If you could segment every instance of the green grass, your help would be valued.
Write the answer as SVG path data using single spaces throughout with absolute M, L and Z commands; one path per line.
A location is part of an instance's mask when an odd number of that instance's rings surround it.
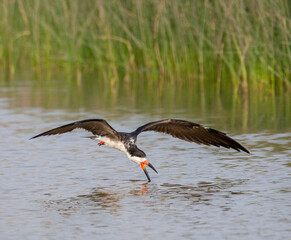
M 113 84 L 126 82 L 136 84 L 137 81 L 183 83 L 199 82 L 202 90 L 206 84 L 214 84 L 218 92 L 222 92 L 225 86 L 231 86 L 235 92 L 241 89 L 246 93 L 251 88 L 270 92 L 290 90 L 291 66 L 291 5 L 289 0 L 246 0 L 242 1 L 232 0 L 192 0 L 109 0 L 52 0 L 48 1 L 34 0 L 0 0 L 0 70 L 12 78 L 15 72 L 30 71 L 48 79 L 59 73 L 67 75 L 68 79 L 75 78 L 81 81 L 83 73 L 96 73 L 96 81 L 109 81 Z

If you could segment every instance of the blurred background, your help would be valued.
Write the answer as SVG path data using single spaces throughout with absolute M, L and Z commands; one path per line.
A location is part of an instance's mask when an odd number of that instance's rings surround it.
M 290 239 L 291 100 L 291 0 L 142 0 L 0 0 L 0 180 L 1 184 L 0 239 L 96 239 L 96 233 L 104 239 L 156 239 L 161 236 L 170 239 L 235 239 Z M 139 146 L 149 155 L 148 160 L 159 170 L 159 175 L 150 172 L 152 183 L 144 186 L 145 175 L 121 153 L 104 147 L 99 148 L 96 143 L 72 134 L 27 141 L 33 136 L 51 128 L 85 118 L 104 118 L 117 130 L 130 131 L 145 123 L 164 118 L 177 118 L 189 120 L 226 132 L 249 150 L 251 155 L 187 143 L 162 135 L 150 133 L 140 137 Z
M 81 109 L 98 109 L 115 110 L 121 105 L 132 112 L 140 110 L 146 113 L 157 111 L 168 116 L 176 110 L 195 113 L 194 118 L 222 115 L 228 114 L 225 128 L 262 129 L 279 129 L 290 127 L 291 120 L 290 91 L 291 65 L 291 6 L 289 0 L 269 1 L 258 0 L 232 1 L 147 0 L 103 1 L 54 0 L 48 1 L 26 0 L 1 0 L 0 16 L 0 86 L 14 89 L 12 94 L 17 94 L 17 101 L 13 103 L 15 107 L 33 107 L 70 109 L 74 111 Z

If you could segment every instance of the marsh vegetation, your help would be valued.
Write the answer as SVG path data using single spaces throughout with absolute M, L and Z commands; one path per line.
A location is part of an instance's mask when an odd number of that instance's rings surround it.
M 96 77 L 96 81 L 106 81 L 113 85 L 120 83 L 135 84 L 146 81 L 151 83 L 166 82 L 176 84 L 197 82 L 202 90 L 208 84 L 214 85 L 217 92 L 222 92 L 226 87 L 237 93 L 241 88 L 245 93 L 250 89 L 254 89 L 272 94 L 290 89 L 291 57 L 291 11 L 290 2 L 286 0 L 268 1 L 261 0 L 229 1 L 198 1 L 152 0 L 142 1 L 128 0 L 122 1 L 114 0 L 110 1 L 102 0 L 95 1 L 61 0 L 42 1 L 34 0 L 0 0 L 0 65 L 7 78 L 13 79 L 15 72 L 31 72 L 49 80 L 60 73 L 72 82 L 75 78 L 81 83 L 84 73 L 93 73 Z

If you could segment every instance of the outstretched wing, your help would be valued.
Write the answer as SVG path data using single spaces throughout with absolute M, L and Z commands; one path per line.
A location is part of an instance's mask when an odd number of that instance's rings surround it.
M 250 152 L 237 142 L 228 136 L 224 133 L 210 128 L 205 127 L 199 124 L 183 120 L 173 119 L 166 119 L 148 123 L 136 129 L 135 134 L 137 135 L 143 132 L 148 131 L 154 131 L 172 135 L 174 137 L 190 142 L 194 142 L 199 144 L 212 145 L 219 147 L 221 146 L 227 148 L 232 148 L 238 151 L 242 150 L 248 153 Z
M 86 119 L 88 120 L 84 120 L 75 122 L 55 128 L 42 133 L 31 138 L 32 139 L 43 136 L 50 135 L 61 134 L 73 131 L 74 129 L 79 128 L 84 129 L 91 132 L 95 135 L 102 136 L 107 136 L 114 139 L 114 138 L 119 139 L 120 136 L 118 132 L 111 127 L 105 120 L 101 119 Z

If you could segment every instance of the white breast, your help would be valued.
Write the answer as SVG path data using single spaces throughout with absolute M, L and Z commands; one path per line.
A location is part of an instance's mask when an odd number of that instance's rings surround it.
M 146 160 L 146 158 L 144 158 L 133 156 L 130 155 L 124 145 L 121 141 L 114 141 L 107 137 L 103 137 L 97 136 L 95 138 L 91 138 L 98 141 L 103 141 L 105 144 L 105 146 L 111 147 L 126 153 L 127 156 L 130 160 L 135 162 L 138 163 L 142 162 Z M 133 139 L 132 141 L 134 141 Z
M 139 164 L 144 161 L 146 161 L 146 158 L 143 158 L 135 156 L 131 156 L 127 153 L 126 153 L 128 157 L 130 160 L 135 162 Z
M 127 152 L 126 148 L 125 148 L 123 143 L 120 141 L 115 141 L 105 136 L 103 137 L 95 136 L 97 137 L 93 139 L 99 141 L 102 141 L 106 144 L 104 145 L 112 148 L 114 148 L 123 152 L 127 153 Z

